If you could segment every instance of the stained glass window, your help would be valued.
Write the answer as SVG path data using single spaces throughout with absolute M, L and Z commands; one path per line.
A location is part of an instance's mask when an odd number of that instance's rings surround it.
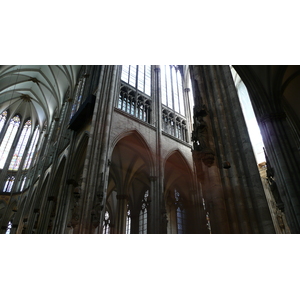
M 126 226 L 126 234 L 130 234 L 131 232 L 131 216 L 129 207 L 127 204 L 127 211 Z
M 75 113 L 76 113 L 80 106 L 82 102 L 83 92 L 86 79 L 86 76 L 83 76 L 80 80 L 77 87 L 75 95 L 74 102 L 73 104 L 70 118 L 72 118 Z
M 6 234 L 10 234 L 10 233 L 12 226 L 12 225 L 11 221 L 9 221 L 6 232 Z
M 4 137 L 0 147 L 0 169 L 3 169 L 5 163 L 7 158 L 13 142 L 18 130 L 20 123 L 20 117 L 17 115 L 10 120 L 10 123 L 7 129 Z
M 149 191 L 147 190 L 144 195 L 144 197 L 142 201 L 141 209 L 139 215 L 139 234 L 147 234 L 147 211 L 148 201 Z
M 103 234 L 110 234 L 110 217 L 108 211 L 106 211 L 105 214 L 103 224 Z
M 20 192 L 22 192 L 25 185 L 26 180 L 26 176 L 24 176 L 22 182 L 20 189 Z
M 29 168 L 31 164 L 32 160 L 35 150 L 39 137 L 39 126 L 36 127 L 36 128 L 28 150 L 26 158 L 23 166 L 23 170 L 29 169 Z
M 183 98 L 183 88 L 182 77 L 178 67 L 174 65 L 165 65 L 161 67 L 161 83 L 162 103 L 170 108 L 174 110 L 182 115 L 185 115 L 184 105 Z
M 186 212 L 184 208 L 183 202 L 178 191 L 175 188 L 175 204 L 176 210 L 177 228 L 177 232 L 178 234 L 182 234 L 186 232 Z
M 14 171 L 18 170 L 19 167 L 27 144 L 27 143 L 31 133 L 31 120 L 28 120 L 25 124 L 23 128 L 17 145 L 10 164 L 9 169 L 10 170 L 14 170 Z
M 13 184 L 14 184 L 15 177 L 13 176 L 9 177 L 8 177 L 4 186 L 3 192 L 11 192 Z
M 4 126 L 7 116 L 7 111 L 4 111 L 0 116 L 0 134 Z

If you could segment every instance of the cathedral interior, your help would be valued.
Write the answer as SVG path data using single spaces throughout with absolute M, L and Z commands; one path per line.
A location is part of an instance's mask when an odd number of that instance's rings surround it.
M 300 233 L 300 135 L 300 104 L 299 100 L 300 66 L 187 65 L 0 65 L 0 233 L 5 234 L 275 234 Z M 265 161 L 257 163 L 242 108 L 237 77 L 247 90 L 260 131 L 264 146 Z

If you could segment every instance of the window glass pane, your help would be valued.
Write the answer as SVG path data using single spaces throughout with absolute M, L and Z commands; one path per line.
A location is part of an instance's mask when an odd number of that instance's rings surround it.
M 18 130 L 20 123 L 20 118 L 17 114 L 15 117 L 10 120 L 10 123 L 8 127 L 0 147 L 0 169 L 3 169 L 5 163 L 7 158 L 13 142 Z
M 178 91 L 177 80 L 177 76 L 176 72 L 177 73 L 174 66 L 172 66 L 172 84 L 173 90 L 174 106 L 174 110 L 177 112 L 179 112 L 179 104 Z
M 129 73 L 129 65 L 123 65 L 122 68 L 121 80 L 125 81 L 127 84 L 129 81 L 129 77 L 128 79 Z
M 136 85 L 136 66 L 130 65 L 130 73 L 129 80 L 129 84 L 135 87 Z
M 9 169 L 10 170 L 18 170 L 19 167 L 27 144 L 28 140 L 30 136 L 31 130 L 31 120 L 28 120 L 25 124 L 22 131 L 17 145 L 10 164 Z
M 138 68 L 138 84 L 137 88 L 141 91 L 143 92 L 145 91 L 144 88 L 145 66 L 143 65 L 139 65 Z
M 151 66 L 147 65 L 149 66 L 145 66 L 145 91 L 144 89 L 145 94 L 150 95 L 151 95 Z
M 34 133 L 33 137 L 31 141 L 30 147 L 29 147 L 27 155 L 24 163 L 23 170 L 28 169 L 29 169 L 35 150 L 39 137 L 39 126 L 37 126 Z
M 162 103 L 165 105 L 167 105 L 167 101 L 166 86 L 166 66 L 161 66 L 161 87 Z

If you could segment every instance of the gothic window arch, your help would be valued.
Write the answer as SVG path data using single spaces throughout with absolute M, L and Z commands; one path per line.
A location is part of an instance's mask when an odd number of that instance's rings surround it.
M 21 134 L 18 140 L 18 142 L 14 153 L 9 166 L 9 170 L 17 171 L 19 167 L 27 144 L 31 133 L 31 120 L 29 119 L 30 120 L 26 121 L 21 132 Z
M 19 115 L 15 115 L 10 121 L 10 123 L 7 129 L 1 144 L 0 147 L 0 169 L 3 169 L 5 163 L 9 154 L 9 152 L 10 150 L 20 125 L 20 117 Z
M 141 206 L 139 214 L 139 234 L 147 234 L 147 226 L 148 216 L 148 212 L 147 208 L 149 203 L 148 204 L 149 190 L 147 190 L 144 195 L 144 196 L 142 200 Z
M 23 170 L 25 170 L 29 169 L 31 164 L 32 160 L 35 150 L 37 143 L 39 139 L 40 132 L 39 129 L 39 125 L 37 125 L 32 138 L 27 154 L 25 160 L 23 167 Z
M 106 211 L 104 216 L 103 227 L 103 234 L 110 234 L 110 216 L 108 211 Z

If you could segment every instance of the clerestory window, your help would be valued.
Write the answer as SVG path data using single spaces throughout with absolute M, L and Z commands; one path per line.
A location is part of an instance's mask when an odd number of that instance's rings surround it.
M 29 120 L 25 123 L 18 141 L 16 148 L 9 166 L 9 170 L 17 171 L 19 167 L 27 144 L 31 133 L 31 120 Z
M 23 170 L 25 170 L 29 169 L 31 164 L 32 160 L 36 147 L 39 137 L 40 132 L 39 131 L 39 125 L 37 125 L 32 138 L 27 154 L 23 167 Z
M 78 83 L 76 90 L 74 101 L 72 107 L 72 109 L 70 119 L 72 118 L 75 113 L 76 113 L 83 101 L 83 93 L 87 76 L 86 74 L 82 76 Z
M 11 176 L 9 176 L 6 181 L 3 189 L 3 192 L 11 192 L 15 179 L 15 177 L 13 176 L 9 177 Z
M 19 115 L 15 115 L 10 121 L 10 123 L 7 129 L 4 137 L 1 144 L 0 149 L 0 169 L 3 169 L 5 163 L 9 154 L 9 152 L 10 150 L 20 125 L 20 119 Z
M 122 110 L 131 115 L 145 122 L 150 123 L 151 119 L 151 66 L 141 65 L 122 65 L 121 83 L 121 87 L 117 107 Z

